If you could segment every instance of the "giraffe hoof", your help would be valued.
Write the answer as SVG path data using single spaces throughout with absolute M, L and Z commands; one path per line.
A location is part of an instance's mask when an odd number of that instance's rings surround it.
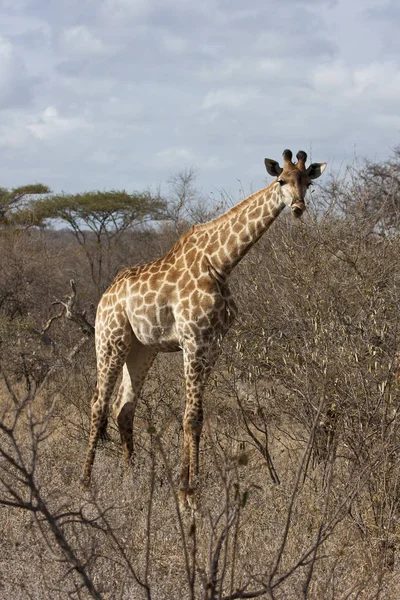
M 197 487 L 195 486 L 185 487 L 181 486 L 178 491 L 179 502 L 180 508 L 182 512 L 186 512 L 191 508 L 192 513 L 197 510 L 198 506 L 198 500 Z
M 128 476 L 129 475 L 133 472 L 135 464 L 133 455 L 126 457 L 124 459 L 123 467 L 124 475 Z
M 79 480 L 79 483 L 82 488 L 87 489 L 90 487 L 90 477 L 83 475 L 82 475 Z
M 196 494 L 194 492 L 194 490 L 190 492 L 188 492 L 187 499 L 187 503 L 190 508 L 191 508 L 192 512 L 192 513 L 196 511 L 198 507 Z
M 133 465 L 132 464 L 129 468 L 125 467 L 124 468 L 122 472 L 122 480 L 124 483 L 125 484 L 130 484 L 134 482 L 133 467 Z
M 187 489 L 185 488 L 180 488 L 178 491 L 179 506 L 182 513 L 186 512 L 188 507 L 187 498 Z

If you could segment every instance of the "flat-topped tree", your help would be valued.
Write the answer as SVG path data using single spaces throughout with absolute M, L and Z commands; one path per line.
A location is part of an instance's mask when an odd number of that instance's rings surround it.
M 84 252 L 90 268 L 92 279 L 99 290 L 104 289 L 104 262 L 111 245 L 116 243 L 121 235 L 128 229 L 135 225 L 166 218 L 166 202 L 159 196 L 153 196 L 147 192 L 137 192 L 129 193 L 125 191 L 111 190 L 107 191 L 90 191 L 85 193 L 52 195 L 42 200 L 31 203 L 26 210 L 32 212 L 37 222 L 42 224 L 51 220 L 58 220 L 68 225 Z
M 38 183 L 18 187 L 10 190 L 5 188 L 0 188 L 0 226 L 28 226 L 36 223 L 30 210 L 27 210 L 27 206 L 31 204 L 31 198 L 38 195 L 49 194 L 51 190 L 45 185 Z
M 114 407 L 114 411 L 120 432 L 126 463 L 130 464 L 133 451 L 132 431 L 135 408 L 147 373 L 158 352 L 171 352 L 183 350 L 184 369 L 186 384 L 186 408 L 184 416 L 184 436 L 180 482 L 180 497 L 182 504 L 195 505 L 195 491 L 199 462 L 199 445 L 203 422 L 203 394 L 208 377 L 221 349 L 221 341 L 237 315 L 237 307 L 228 285 L 228 278 L 233 269 L 271 225 L 285 206 L 289 206 L 294 216 L 299 218 L 305 209 L 305 198 L 308 186 L 323 173 L 327 163 L 314 163 L 306 167 L 307 154 L 301 150 L 294 165 L 290 150 L 285 150 L 283 168 L 277 161 L 265 159 L 266 170 L 276 179 L 269 186 L 253 194 L 222 215 L 204 224 L 194 226 L 180 238 L 165 256 L 149 264 L 128 268 L 120 272 L 101 298 L 97 311 L 95 331 L 98 376 L 96 389 L 92 399 L 90 437 L 82 478 L 84 484 L 89 484 L 98 439 L 105 427 L 112 393 L 119 374 L 123 370 L 122 380 Z

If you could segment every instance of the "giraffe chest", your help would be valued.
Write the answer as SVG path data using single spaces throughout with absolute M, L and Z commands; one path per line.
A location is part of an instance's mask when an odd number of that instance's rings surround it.
M 237 307 L 228 289 L 224 290 L 219 285 L 216 290 L 212 293 L 205 294 L 199 297 L 199 302 L 188 302 L 182 301 L 177 308 L 176 315 L 178 326 L 178 331 L 182 338 L 196 340 L 200 343 L 204 343 L 208 345 L 212 345 L 219 342 L 228 330 L 235 319 L 237 314 Z

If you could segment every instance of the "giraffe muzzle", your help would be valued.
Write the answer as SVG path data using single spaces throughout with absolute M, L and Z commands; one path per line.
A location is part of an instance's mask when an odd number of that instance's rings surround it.
M 305 204 L 302 202 L 296 202 L 291 205 L 291 210 L 294 217 L 297 218 L 301 217 L 306 208 Z

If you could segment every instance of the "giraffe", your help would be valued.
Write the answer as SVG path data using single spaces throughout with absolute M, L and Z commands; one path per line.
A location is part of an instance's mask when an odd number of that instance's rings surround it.
M 104 293 L 98 305 L 95 328 L 97 363 L 97 385 L 92 399 L 89 442 L 81 482 L 89 486 L 98 439 L 106 426 L 109 406 L 114 386 L 122 369 L 122 379 L 113 409 L 120 433 L 125 463 L 130 467 L 133 451 L 133 422 L 135 410 L 145 378 L 158 352 L 173 352 L 182 350 L 186 391 L 186 406 L 183 419 L 184 432 L 179 491 L 180 505 L 195 508 L 199 465 L 199 445 L 203 422 L 202 400 L 207 380 L 221 350 L 221 341 L 236 317 L 238 310 L 228 285 L 228 278 L 233 269 L 275 220 L 285 206 L 289 206 L 294 217 L 300 217 L 305 209 L 305 197 L 308 186 L 324 172 L 327 163 L 314 163 L 306 167 L 307 154 L 301 150 L 296 154 L 297 162 L 292 161 L 292 151 L 284 150 L 282 168 L 276 160 L 264 159 L 266 171 L 276 179 L 267 187 L 251 195 L 222 215 L 206 223 L 192 226 L 190 230 L 182 235 L 166 255 L 148 264 L 123 269 Z

